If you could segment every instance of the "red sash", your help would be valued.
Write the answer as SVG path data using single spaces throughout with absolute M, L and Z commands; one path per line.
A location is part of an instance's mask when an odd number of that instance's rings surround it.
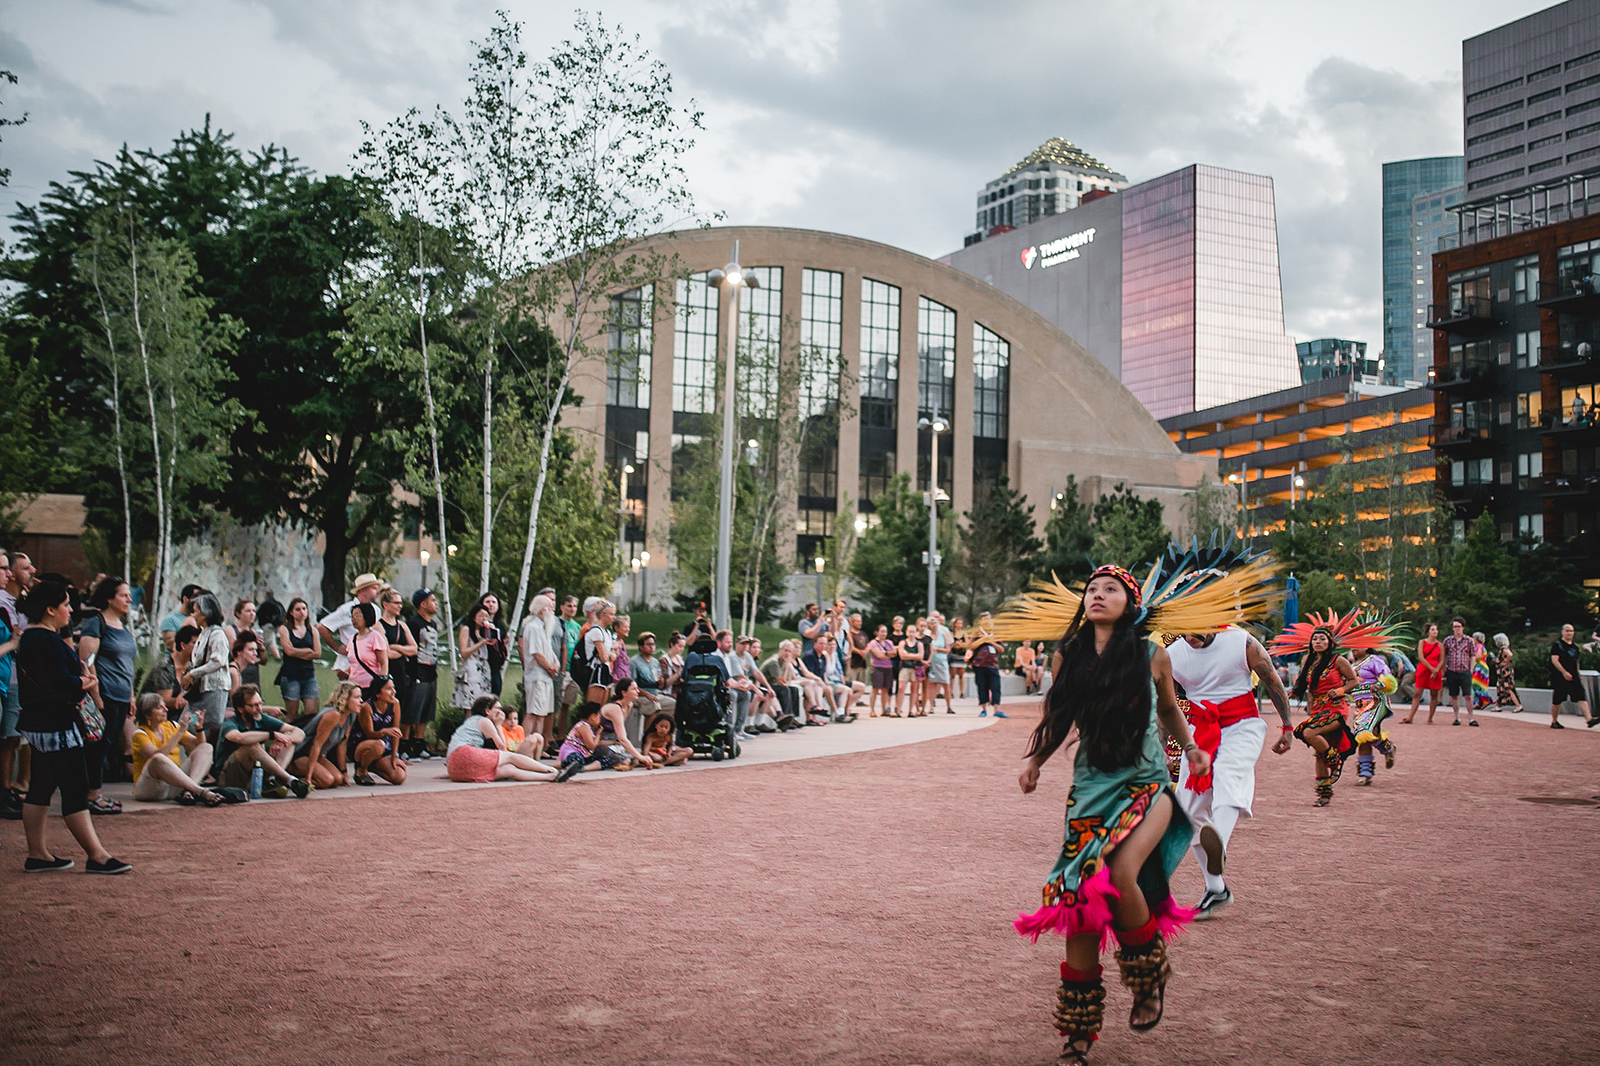
M 1220 746 L 1220 733 L 1223 728 L 1259 715 L 1259 708 L 1254 692 L 1247 692 L 1218 703 L 1191 700 L 1188 716 L 1195 744 L 1205 751 L 1214 762 Z M 1191 775 L 1184 786 L 1192 792 L 1202 793 L 1212 788 L 1212 776 L 1209 771 L 1203 775 Z

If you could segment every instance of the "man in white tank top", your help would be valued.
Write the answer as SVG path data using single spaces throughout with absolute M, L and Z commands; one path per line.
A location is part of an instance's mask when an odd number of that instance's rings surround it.
M 1229 628 L 1213 635 L 1187 635 L 1173 642 L 1168 649 L 1173 675 L 1190 704 L 1189 718 L 1197 743 L 1212 756 L 1211 775 L 1192 780 L 1186 760 L 1182 761 L 1177 798 L 1197 830 L 1193 849 L 1205 878 L 1205 892 L 1199 904 L 1199 918 L 1210 918 L 1232 901 L 1223 876 L 1227 843 L 1239 817 L 1251 817 L 1255 783 L 1255 769 L 1268 729 L 1260 717 L 1253 678 L 1260 677 L 1282 721 L 1282 732 L 1272 750 L 1279 755 L 1290 750 L 1292 733 L 1287 694 L 1265 648 L 1243 629 Z

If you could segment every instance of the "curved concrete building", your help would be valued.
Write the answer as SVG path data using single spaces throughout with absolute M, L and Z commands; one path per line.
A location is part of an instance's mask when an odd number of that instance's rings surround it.
M 1003 475 L 1031 501 L 1042 527 L 1053 497 L 1073 474 L 1084 494 L 1097 495 L 1123 483 L 1164 503 L 1169 527 L 1182 525 L 1181 500 L 1216 463 L 1212 458 L 1184 454 L 1118 379 L 1071 337 L 1014 298 L 954 267 L 883 244 L 827 232 L 771 227 L 722 227 L 664 235 L 648 245 L 676 257 L 684 277 L 612 296 L 610 312 L 585 331 L 598 355 L 578 369 L 572 385 L 584 401 L 563 419 L 605 459 L 609 476 L 617 481 L 628 464 L 628 554 L 650 553 L 650 569 L 667 567 L 675 449 L 716 434 L 718 363 L 729 338 L 731 303 L 704 276 L 727 263 L 737 240 L 740 263 L 760 284 L 741 293 L 739 382 L 748 380 L 747 359 L 796 359 L 802 350 L 839 360 L 848 392 L 838 424 L 797 458 L 797 492 L 782 504 L 780 548 L 788 558 L 808 558 L 817 541 L 872 510 L 872 500 L 895 473 L 907 472 L 926 490 L 932 434 L 918 429 L 918 418 L 938 417 L 952 428 L 940 436 L 939 481 L 958 511 L 967 511 L 984 485 Z M 785 406 L 798 407 L 830 383 L 812 383 Z

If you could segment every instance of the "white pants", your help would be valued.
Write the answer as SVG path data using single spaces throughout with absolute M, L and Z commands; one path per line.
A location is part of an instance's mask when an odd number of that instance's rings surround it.
M 1198 832 L 1201 827 L 1211 824 L 1213 809 L 1225 806 L 1236 808 L 1242 817 L 1251 817 L 1255 785 L 1255 766 L 1261 755 L 1267 732 L 1266 722 L 1258 716 L 1240 721 L 1221 729 L 1219 746 L 1212 764 L 1212 788 L 1202 793 L 1192 792 L 1186 787 L 1190 772 L 1187 758 L 1180 760 L 1180 777 L 1177 792 L 1178 801 Z

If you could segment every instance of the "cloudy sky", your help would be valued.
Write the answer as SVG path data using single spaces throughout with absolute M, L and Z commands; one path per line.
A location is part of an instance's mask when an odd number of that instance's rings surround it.
M 706 130 L 694 152 L 689 175 L 699 205 L 737 223 L 805 226 L 869 237 L 934 257 L 958 247 L 972 220 L 975 191 L 1049 136 L 1065 136 L 1137 182 L 1195 161 L 1266 174 L 1275 178 L 1288 331 L 1301 339 L 1333 335 L 1381 343 L 1380 186 L 1382 161 L 1461 152 L 1460 40 L 1548 6 L 1536 0 L 1344 0 L 1336 4 L 1284 3 L 1280 0 L 1033 2 L 1010 0 L 628 0 L 591 9 L 641 35 L 705 112 Z M 525 48 L 536 57 L 569 33 L 575 4 L 511 0 L 17 0 L 0 4 L 0 64 L 23 79 L 3 97 L 5 114 L 30 113 L 26 126 L 5 131 L 0 164 L 14 168 L 10 196 L 28 202 L 55 180 L 126 144 L 161 147 L 209 114 L 244 145 L 276 142 L 321 171 L 346 171 L 362 118 L 378 124 L 412 106 L 459 103 L 471 50 L 502 6 L 523 23 Z

